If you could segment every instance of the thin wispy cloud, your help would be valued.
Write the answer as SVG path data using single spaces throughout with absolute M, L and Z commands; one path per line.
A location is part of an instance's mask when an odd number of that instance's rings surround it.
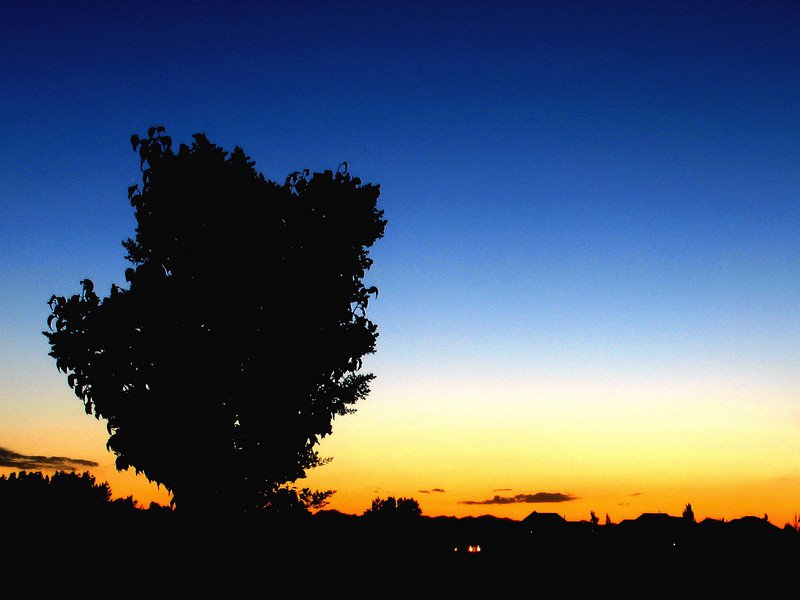
M 638 496 L 643 495 L 643 492 L 635 492 L 630 494 L 629 493 L 629 497 L 634 497 Z M 617 506 L 629 506 L 630 502 L 625 501 L 623 502 L 619 502 L 618 501 Z
M 434 488 L 431 490 L 418 490 L 419 493 L 429 494 L 430 493 L 444 493 L 445 491 L 444 489 L 440 488 Z
M 492 505 L 522 503 L 555 503 L 571 501 L 578 498 L 568 494 L 544 492 L 539 492 L 534 494 L 518 494 L 514 496 L 505 496 L 495 495 L 493 498 L 484 500 L 464 500 L 460 502 L 461 504 L 474 505 Z
M 22 470 L 72 470 L 89 467 L 97 467 L 98 463 L 93 461 L 57 456 L 23 455 L 0 446 L 0 467 L 4 467 Z

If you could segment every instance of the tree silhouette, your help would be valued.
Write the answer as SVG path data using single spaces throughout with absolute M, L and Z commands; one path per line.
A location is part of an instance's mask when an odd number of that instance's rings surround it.
M 695 523 L 695 516 L 691 504 L 687 503 L 684 510 L 682 514 L 683 519 L 691 523 Z
M 24 519 L 34 515 L 47 515 L 51 517 L 68 515 L 73 518 L 100 514 L 111 505 L 111 488 L 106 482 L 98 483 L 93 475 L 87 472 L 80 474 L 68 471 L 55 471 L 51 476 L 45 475 L 40 471 L 30 472 L 24 471 L 13 472 L 8 476 L 0 476 L 0 510 L 4 514 L 17 519 Z
M 333 418 L 353 412 L 353 405 L 368 395 L 372 374 L 360 373 L 363 357 L 375 351 L 377 328 L 366 316 L 367 305 L 378 290 L 362 281 L 372 262 L 367 250 L 383 235 L 386 222 L 376 204 L 380 188 L 350 175 L 344 162 L 335 172 L 295 172 L 281 185 L 264 178 L 239 146 L 229 153 L 198 133 L 174 153 L 171 139 L 160 126 L 150 128 L 146 139 L 133 135 L 130 142 L 141 158 L 142 188 L 131 186 L 127 192 L 137 223 L 134 237 L 122 243 L 133 266 L 126 270 L 127 289 L 113 284 L 108 297 L 99 298 L 90 279 L 82 280 L 82 294 L 51 297 L 47 332 L 54 362 L 90 415 L 107 420 L 108 442 L 119 470 L 131 468 L 168 489 L 176 508 L 185 513 L 214 511 L 240 513 L 274 505 L 287 506 L 286 493 L 306 506 L 325 501 L 330 493 L 298 490 L 290 485 L 324 460 L 315 449 L 321 438 L 332 432 Z
M 412 498 L 401 497 L 396 499 L 392 495 L 384 499 L 378 497 L 373 500 L 370 508 L 365 511 L 363 516 L 367 517 L 383 519 L 403 519 L 419 517 L 422 513 L 418 501 Z

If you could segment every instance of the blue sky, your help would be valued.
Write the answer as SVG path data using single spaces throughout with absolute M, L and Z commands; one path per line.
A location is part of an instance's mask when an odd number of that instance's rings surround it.
M 159 123 L 180 143 L 199 130 L 223 147 L 242 146 L 266 177 L 280 181 L 297 169 L 325 170 L 347 160 L 352 173 L 380 186 L 389 227 L 372 252 L 376 263 L 368 278 L 381 289 L 370 314 L 379 327 L 378 353 L 367 362 L 378 377 L 370 400 L 382 413 L 352 421 L 365 429 L 396 411 L 441 405 L 442 413 L 464 409 L 458 388 L 496 389 L 495 409 L 513 423 L 521 382 L 548 380 L 580 408 L 604 412 L 602 402 L 584 390 L 618 386 L 672 391 L 709 384 L 708 405 L 725 412 L 728 385 L 780 412 L 780 420 L 800 428 L 800 413 L 790 402 L 800 390 L 797 263 L 800 169 L 800 7 L 790 2 L 239 2 L 167 3 L 17 2 L 0 7 L 0 104 L 5 150 L 0 156 L 0 443 L 22 453 L 42 453 L 48 430 L 87 419 L 48 357 L 44 330 L 49 295 L 78 292 L 80 279 L 91 277 L 101 291 L 125 280 L 122 241 L 133 233 L 134 219 L 125 192 L 140 174 L 128 137 Z M 106 461 L 101 447 L 88 458 Z M 574 490 L 516 489 L 521 493 Z M 800 474 L 796 460 L 786 477 Z

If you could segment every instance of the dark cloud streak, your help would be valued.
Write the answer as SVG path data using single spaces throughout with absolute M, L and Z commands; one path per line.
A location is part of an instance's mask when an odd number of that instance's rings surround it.
M 44 469 L 67 470 L 72 470 L 89 467 L 97 467 L 98 463 L 87 460 L 55 456 L 47 456 L 23 455 L 0 446 L 0 467 L 6 467 L 21 470 L 40 470 Z
M 544 492 L 539 492 L 534 494 L 518 494 L 511 497 L 507 497 L 496 495 L 490 499 L 480 501 L 468 500 L 464 500 L 460 502 L 461 504 L 474 505 L 499 505 L 519 503 L 554 503 L 570 501 L 578 498 L 568 494 Z

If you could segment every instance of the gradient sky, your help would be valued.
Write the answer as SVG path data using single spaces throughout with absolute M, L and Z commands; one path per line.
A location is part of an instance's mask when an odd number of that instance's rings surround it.
M 117 495 L 165 503 L 170 498 L 142 477 L 114 471 L 104 423 L 86 415 L 49 356 L 45 330 L 50 295 L 76 293 L 86 276 L 106 295 L 112 282 L 124 284 L 124 240 L 136 225 L 125 192 L 141 175 L 128 137 L 158 123 L 180 144 L 199 131 L 228 150 L 240 145 L 266 177 L 282 182 L 295 169 L 322 171 L 347 160 L 352 174 L 381 185 L 387 235 L 375 245 L 367 281 L 381 290 L 368 315 L 379 327 L 378 351 L 364 363 L 377 379 L 355 414 L 338 418 L 320 450 L 334 460 L 297 484 L 336 491 L 329 507 L 360 515 L 375 497 L 414 496 L 426 515 L 496 515 L 520 519 L 535 510 L 586 520 L 591 510 L 616 522 L 648 512 L 679 514 L 690 502 L 698 519 L 764 515 L 781 527 L 800 512 L 800 226 L 800 4 L 792 2 L 166 2 L 162 3 L 25 1 L 0 4 L 0 125 L 0 474 L 22 467 L 89 469 Z

